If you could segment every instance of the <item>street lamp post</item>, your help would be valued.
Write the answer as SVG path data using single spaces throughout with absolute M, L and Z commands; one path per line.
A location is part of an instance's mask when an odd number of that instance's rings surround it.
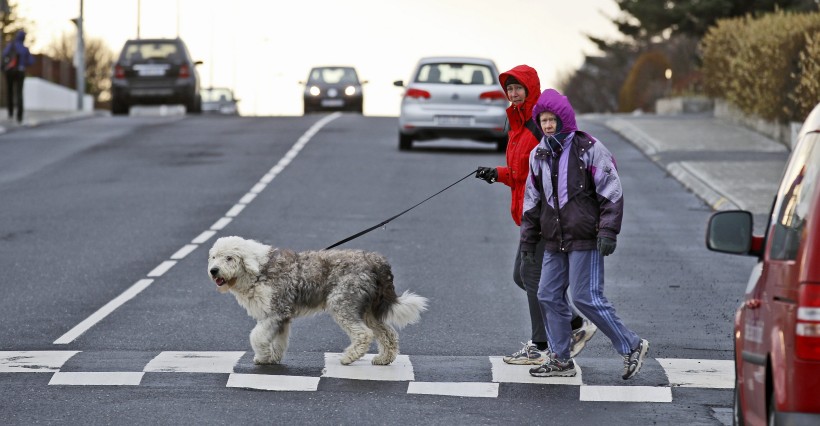
M 79 17 L 72 20 L 77 27 L 77 47 L 75 55 L 76 82 L 77 100 L 77 110 L 81 112 L 84 108 L 85 78 L 84 40 L 83 31 L 83 0 L 80 0 L 80 10 Z

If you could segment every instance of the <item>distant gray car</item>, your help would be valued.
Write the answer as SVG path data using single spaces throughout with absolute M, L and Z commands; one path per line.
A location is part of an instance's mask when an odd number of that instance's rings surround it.
M 235 98 L 232 89 L 221 87 L 216 87 L 212 88 L 205 88 L 201 89 L 202 107 L 202 113 L 216 113 L 226 115 L 238 115 L 239 113 L 237 104 L 239 100 Z
M 491 59 L 463 57 L 426 57 L 419 61 L 406 85 L 402 80 L 395 81 L 393 85 L 405 88 L 399 119 L 399 150 L 410 150 L 414 141 L 424 141 L 443 137 L 467 139 L 495 143 L 499 152 L 505 151 L 507 142 L 506 125 L 506 109 L 510 104 L 498 80 L 499 71 Z

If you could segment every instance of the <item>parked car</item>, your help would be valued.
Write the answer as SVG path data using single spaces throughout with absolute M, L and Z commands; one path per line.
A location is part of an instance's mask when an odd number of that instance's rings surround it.
M 820 104 L 818 104 L 803 125 L 784 171 L 764 235 L 753 235 L 753 215 L 746 211 L 726 211 L 714 213 L 709 221 L 706 238 L 707 247 L 713 251 L 756 256 L 759 261 L 753 269 L 740 306 L 736 312 L 734 326 L 735 369 L 736 374 L 734 410 L 736 424 L 820 424 Z
M 113 67 L 112 86 L 112 114 L 127 114 L 131 106 L 137 104 L 183 104 L 188 112 L 201 112 L 200 79 L 196 66 L 202 64 L 202 61 L 193 61 L 186 45 L 179 37 L 175 39 L 135 39 L 126 41 L 116 62 Z
M 324 66 L 311 68 L 307 82 L 299 82 L 304 85 L 304 114 L 319 111 L 327 111 L 344 110 L 357 112 L 361 114 L 363 110 L 363 95 L 362 86 L 368 81 L 360 81 L 355 68 L 347 66 Z
M 202 113 L 216 113 L 226 115 L 239 115 L 238 105 L 239 100 L 235 98 L 233 91 L 231 89 L 222 87 L 217 87 L 213 88 L 205 88 L 201 89 L 202 107 Z
M 507 142 L 506 121 L 506 109 L 509 105 L 505 92 L 498 82 L 498 69 L 491 59 L 460 57 L 427 57 L 420 60 L 415 67 L 407 84 L 400 80 L 394 82 L 394 86 L 405 87 L 399 115 L 399 150 L 410 150 L 414 141 L 424 141 L 443 137 L 472 139 L 496 144 L 498 152 L 505 151 Z

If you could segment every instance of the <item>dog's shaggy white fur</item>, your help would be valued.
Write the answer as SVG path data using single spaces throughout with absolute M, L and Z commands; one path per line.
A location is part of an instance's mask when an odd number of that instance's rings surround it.
M 352 340 L 341 358 L 341 363 L 347 365 L 361 358 L 368 350 L 374 337 L 378 341 L 379 352 L 371 362 L 376 365 L 387 365 L 394 361 L 399 352 L 398 336 L 392 325 L 401 327 L 418 321 L 427 304 L 427 299 L 407 291 L 397 298 L 393 282 L 393 276 L 389 262 L 379 253 L 351 250 L 336 250 L 296 252 L 275 248 L 253 240 L 232 236 L 219 238 L 209 252 L 208 273 L 220 292 L 231 292 L 257 323 L 250 335 L 250 342 L 255 354 L 254 359 L 255 364 L 276 364 L 282 360 L 287 349 L 290 325 L 293 318 L 327 311 Z

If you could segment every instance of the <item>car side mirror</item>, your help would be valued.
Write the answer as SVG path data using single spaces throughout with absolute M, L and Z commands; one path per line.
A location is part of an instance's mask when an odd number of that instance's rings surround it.
M 393 82 L 393 85 L 399 87 L 403 87 L 403 81 L 401 80 L 397 80 Z
M 706 245 L 709 250 L 726 253 L 735 254 L 753 254 L 753 218 L 751 213 L 747 211 L 734 210 L 730 211 L 722 211 L 714 213 L 710 218 L 707 226 L 706 241 Z
M 198 60 L 194 62 L 194 66 L 202 65 L 204 61 Z
M 362 85 L 364 85 L 369 83 L 369 81 L 368 80 L 364 80 L 359 83 Z

